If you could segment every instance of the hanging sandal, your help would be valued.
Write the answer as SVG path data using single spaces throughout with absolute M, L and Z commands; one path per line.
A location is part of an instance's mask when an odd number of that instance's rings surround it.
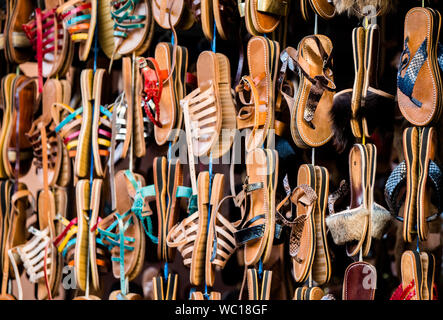
M 297 146 L 302 148 L 322 146 L 330 140 L 332 136 L 332 132 L 330 116 L 335 87 L 332 69 L 332 43 L 328 37 L 321 35 L 314 35 L 303 38 L 300 42 L 297 51 L 290 46 L 280 55 L 283 62 L 281 72 L 285 73 L 287 67 L 297 69 L 300 76 L 298 91 L 296 95 L 296 99 L 287 99 L 291 112 L 291 131 L 293 139 Z M 291 58 L 291 62 L 287 61 Z
M 440 24 L 441 18 L 438 12 L 434 13 L 426 8 L 412 8 L 406 15 L 405 19 L 404 36 L 404 50 L 401 56 L 401 63 L 398 71 L 397 80 L 397 91 L 399 108 L 405 118 L 415 126 L 424 126 L 439 119 L 441 112 L 441 95 L 443 90 L 440 73 L 438 69 L 437 56 L 437 47 L 440 30 Z
M 153 285 L 154 299 L 152 300 L 176 300 L 177 287 L 178 279 L 178 275 L 169 273 L 168 276 L 166 283 L 166 292 L 165 294 L 164 285 L 164 281 L 163 277 L 159 276 L 160 277 L 154 277 L 152 281 Z
M 97 2 L 89 0 L 69 0 L 56 9 L 57 14 L 60 14 L 63 20 L 64 28 L 70 33 L 72 42 L 80 42 L 79 51 L 79 59 L 82 61 L 86 61 L 88 57 L 92 43 L 96 23 L 97 9 Z
M 272 277 L 272 271 L 268 270 L 264 270 L 262 276 L 261 274 L 260 279 L 262 279 L 261 290 L 259 286 L 259 281 L 258 283 L 259 277 L 257 269 L 248 268 L 247 271 L 248 296 L 249 300 L 270 300 L 270 293 Z
M 197 183 L 198 187 L 198 211 L 194 212 L 172 228 L 168 234 L 166 239 L 168 247 L 177 248 L 183 257 L 183 263 L 186 267 L 190 267 L 190 280 L 191 284 L 196 286 L 202 284 L 204 279 L 205 265 L 205 256 L 207 236 L 207 226 L 209 199 L 209 173 L 205 171 L 199 174 Z
M 343 296 L 343 300 L 374 300 L 374 298 L 377 280 L 377 273 L 375 267 L 368 263 L 363 261 L 359 262 L 355 262 L 349 265 L 346 269 L 344 277 L 343 290 L 342 294 Z

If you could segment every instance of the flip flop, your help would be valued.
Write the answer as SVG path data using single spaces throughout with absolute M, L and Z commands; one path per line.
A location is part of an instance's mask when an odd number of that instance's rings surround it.
M 349 265 L 346 269 L 344 278 L 343 289 L 343 300 L 374 300 L 376 285 L 377 275 L 375 267 L 368 263 L 363 261 L 359 262 L 355 262 Z
M 211 0 L 199 0 L 201 1 L 200 5 L 200 9 L 201 15 L 200 17 L 202 28 L 203 33 L 208 40 L 212 42 L 213 34 L 214 19 L 213 8 L 213 1 Z
M 299 287 L 295 289 L 293 300 L 305 300 L 305 295 L 307 288 L 306 286 L 302 286 L 304 287 Z
M 161 28 L 166 29 L 172 29 L 170 28 L 178 26 L 184 15 L 185 10 L 186 6 L 185 5 L 185 1 L 181 0 L 180 1 L 168 0 L 152 0 L 152 7 L 154 18 L 157 23 Z
M 291 133 L 296 145 L 302 148 L 313 147 L 318 147 L 328 142 L 332 136 L 332 130 L 330 116 L 335 88 L 332 70 L 332 43 L 328 37 L 321 35 L 316 35 L 303 38 L 300 42 L 297 51 L 290 46 L 282 53 L 283 63 L 289 64 L 285 59 L 291 59 L 293 65 L 297 66 L 300 76 L 299 86 L 294 104 L 290 105 L 291 113 Z
M 305 297 L 304 300 L 322 300 L 323 296 L 325 295 L 323 290 L 321 288 L 317 287 L 311 287 L 306 289 L 304 296 Z
M 441 104 L 441 94 L 443 90 L 440 73 L 437 62 L 437 47 L 440 31 L 441 18 L 438 12 L 433 13 L 430 9 L 417 7 L 409 10 L 405 17 L 404 34 L 404 49 L 401 56 L 401 62 L 397 77 L 397 92 L 399 108 L 405 118 L 415 126 L 425 126 L 438 119 L 441 113 L 440 102 Z
M 90 208 L 89 198 L 90 194 L 90 186 L 88 180 L 83 179 L 78 181 L 76 188 L 77 214 L 78 227 L 77 236 L 77 240 L 75 245 L 74 264 L 74 268 L 76 276 L 77 287 L 83 291 L 86 291 L 86 283 L 88 251 L 89 250 L 88 243 L 89 234 L 88 229 L 87 213 Z
M 333 18 L 336 14 L 336 10 L 334 5 L 332 1 L 326 0 L 309 0 L 309 2 L 313 11 L 317 14 L 324 19 L 328 20 Z
M 252 21 L 252 25 L 257 33 L 271 33 L 276 29 L 279 24 L 281 16 L 286 16 L 288 9 L 288 2 L 284 1 L 272 2 L 261 1 L 255 0 L 249 0 L 249 10 L 248 12 L 250 15 L 249 19 Z

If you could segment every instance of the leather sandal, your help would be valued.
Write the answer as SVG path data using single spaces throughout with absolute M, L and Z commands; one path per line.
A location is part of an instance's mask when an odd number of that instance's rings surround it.
M 187 95 L 180 103 L 188 103 L 194 155 L 199 157 L 204 155 L 208 155 L 216 143 L 220 133 L 222 122 L 222 112 L 220 102 L 219 79 L 219 69 L 218 60 L 216 54 L 210 51 L 204 51 L 199 56 L 197 63 L 197 68 L 198 88 Z
M 248 43 L 248 54 L 249 76 L 244 76 L 240 84 L 236 87 L 236 91 L 243 106 L 239 111 L 237 117 L 237 126 L 239 130 L 252 127 L 252 131 L 247 135 L 246 146 L 248 152 L 258 147 L 262 146 L 268 134 L 268 130 L 273 128 L 274 124 L 274 111 L 275 105 L 274 92 L 279 53 L 279 44 L 262 37 L 253 37 Z M 247 91 L 250 95 L 250 100 L 246 101 L 244 94 Z
M 419 128 L 419 137 L 418 164 L 417 191 L 416 207 L 417 209 L 417 230 L 420 241 L 426 241 L 429 231 L 428 222 L 435 218 L 431 208 L 431 198 L 432 194 L 427 186 L 427 181 L 429 174 L 429 165 L 431 160 L 435 160 L 437 144 L 437 136 L 434 128 L 430 127 Z
M 80 42 L 79 53 L 79 59 L 82 61 L 86 61 L 88 57 L 91 47 L 97 19 L 97 2 L 89 0 L 69 0 L 57 8 L 56 13 L 62 16 L 64 28 L 68 31 L 71 36 L 71 41 L 74 43 Z
M 91 150 L 92 118 L 92 107 L 91 103 L 93 87 L 93 73 L 91 69 L 86 69 L 81 72 L 82 106 L 74 110 L 74 109 L 64 104 L 54 104 L 51 110 L 52 116 L 56 125 L 55 132 L 59 134 L 66 146 L 70 158 L 74 158 L 74 174 L 80 179 L 85 178 L 89 175 L 90 155 Z M 68 113 L 62 120 L 59 115 L 62 109 L 66 110 Z
M 314 222 L 316 237 L 315 235 L 316 244 L 315 253 L 312 268 L 312 278 L 318 285 L 322 285 L 328 282 L 331 276 L 331 260 L 327 241 L 327 237 L 325 219 L 325 212 L 327 207 L 329 190 L 329 173 L 325 167 L 315 166 L 316 186 L 317 202 L 314 209 Z M 313 293 L 313 297 L 317 297 L 316 293 Z M 318 299 L 313 300 L 320 300 L 324 294 Z
M 166 283 L 166 292 L 165 294 L 164 285 L 164 281 L 163 277 L 159 276 L 160 277 L 154 277 L 152 281 L 153 285 L 154 300 L 176 300 L 176 296 L 178 279 L 178 275 L 169 273 L 168 276 Z
M 377 278 L 377 273 L 375 267 L 368 263 L 363 261 L 359 262 L 359 261 L 351 264 L 347 267 L 344 275 L 343 292 L 342 294 L 343 300 L 374 300 Z
M 280 21 L 280 17 L 285 16 L 289 10 L 287 1 L 279 1 L 276 3 L 260 0 L 246 0 L 245 5 L 245 13 L 246 25 L 249 33 L 254 36 L 260 34 L 273 32 L 278 26 Z
M 190 267 L 190 283 L 195 286 L 202 284 L 204 280 L 205 266 L 205 257 L 207 237 L 208 208 L 209 206 L 209 173 L 205 171 L 199 174 L 197 183 L 198 191 L 198 211 L 193 213 L 171 228 L 166 240 L 168 247 L 177 248 L 183 258 L 183 263 L 186 267 Z
M 303 224 L 297 224 L 298 229 L 293 229 L 291 233 L 290 244 L 289 248 L 292 259 L 294 277 L 296 282 L 301 283 L 307 279 L 312 268 L 312 264 L 315 256 L 316 242 L 314 211 L 316 205 L 317 197 L 315 192 L 316 188 L 315 166 L 304 164 L 299 168 L 297 182 L 298 187 L 294 191 L 291 197 L 291 201 L 297 206 L 297 218 L 301 219 L 300 217 L 305 216 Z
M 33 158 L 32 147 L 30 142 L 25 133 L 30 131 L 33 120 L 33 116 L 35 111 L 34 107 L 28 106 L 35 106 L 36 93 L 37 89 L 34 79 L 23 76 L 19 76 L 13 79 L 11 91 L 12 100 L 10 124 L 6 133 L 3 149 L 3 163 L 9 178 L 14 179 L 17 174 L 20 177 L 26 175 L 31 167 Z M 16 123 L 18 118 L 21 123 Z M 20 156 L 17 162 L 17 155 Z
M 248 296 L 249 300 L 270 300 L 270 293 L 272 278 L 272 271 L 268 270 L 264 270 L 262 276 L 260 277 L 262 281 L 261 286 L 260 286 L 258 281 L 259 277 L 257 270 L 252 268 L 248 268 L 247 271 Z
M 32 51 L 29 50 L 31 45 L 22 29 L 22 25 L 27 24 L 34 9 L 34 3 L 24 0 L 14 0 L 8 2 L 6 6 L 6 26 L 4 31 L 5 37 L 5 51 L 7 60 L 12 63 L 19 64 L 26 62 L 31 58 Z
M 63 27 L 61 16 L 56 14 L 57 4 L 47 0 L 45 10 L 41 10 L 40 8 L 36 8 L 34 12 L 34 18 L 22 27 L 31 43 L 33 49 L 36 53 L 36 58 L 38 66 L 39 84 L 40 93 L 43 87 L 43 78 L 48 78 L 56 74 L 63 76 L 67 69 L 64 65 L 72 63 L 71 46 L 69 34 Z
M 26 134 L 33 148 L 34 161 L 33 162 L 34 167 L 38 170 L 43 169 L 43 160 L 47 161 L 48 169 L 47 167 L 48 182 L 49 186 L 54 186 L 59 179 L 60 173 L 62 169 L 63 153 L 62 149 L 63 145 L 61 139 L 56 135 L 54 130 L 55 126 L 51 116 L 51 108 L 54 103 L 63 103 L 63 93 L 62 84 L 57 79 L 48 79 L 43 87 L 42 100 L 42 115 L 34 120 L 30 129 Z M 46 147 L 43 143 L 43 137 L 44 135 L 47 143 Z
M 12 85 L 17 74 L 8 74 L 2 78 L 1 85 L 1 97 L 3 102 L 2 105 L 3 112 L 2 123 L 0 134 L 0 150 L 1 154 L 0 159 L 0 179 L 8 179 L 12 174 L 6 162 L 8 160 L 7 156 L 4 156 L 5 145 L 6 141 L 6 137 L 11 134 L 10 131 L 13 124 L 11 124 L 12 118 L 11 120 L 13 110 L 12 99 Z
M 240 18 L 236 3 L 234 1 L 218 0 L 213 0 L 212 5 L 214 19 L 216 24 L 216 28 L 219 35 L 222 39 L 227 40 L 234 37 L 235 32 L 235 28 L 240 25 Z
M 295 100 L 286 95 L 288 104 L 291 112 L 291 131 L 293 139 L 297 146 L 304 148 L 321 146 L 328 142 L 332 136 L 332 132 L 330 116 L 335 87 L 332 69 L 332 43 L 328 37 L 321 35 L 316 35 L 303 38 L 300 42 L 297 50 L 289 46 L 281 55 L 281 59 L 283 64 L 280 72 L 284 74 L 288 66 L 295 71 L 295 66 L 301 75 L 300 82 Z
M 92 150 L 94 162 L 94 168 L 98 177 L 104 177 L 107 164 L 110 152 L 109 149 L 111 145 L 112 129 L 111 119 L 114 105 L 106 106 L 108 105 L 103 106 L 101 102 L 102 94 L 103 78 L 105 73 L 105 69 L 97 69 L 94 76 L 93 92 L 94 106 L 94 113 L 92 116 Z
M 441 17 L 438 11 L 434 12 L 426 8 L 418 8 L 420 7 L 409 10 L 405 17 L 404 36 L 404 46 L 397 78 L 397 87 L 398 103 L 401 111 L 405 118 L 414 125 L 419 126 L 425 126 L 438 119 L 441 113 L 440 102 L 442 89 L 442 83 L 437 61 L 437 47 L 440 30 Z
M 237 230 L 234 223 L 232 223 L 219 212 L 220 207 L 222 203 L 227 197 L 223 198 L 224 182 L 224 175 L 220 174 L 215 174 L 212 182 L 211 201 L 211 207 L 212 209 L 208 234 L 206 250 L 205 277 L 205 283 L 212 288 L 215 280 L 215 271 L 223 269 L 231 256 L 235 251 L 237 247 L 234 235 Z

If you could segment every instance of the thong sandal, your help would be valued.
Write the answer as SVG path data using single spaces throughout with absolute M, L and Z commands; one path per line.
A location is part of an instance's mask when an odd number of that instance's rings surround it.
M 288 9 L 288 2 L 284 1 L 279 1 L 271 3 L 265 1 L 253 0 L 247 0 L 245 4 L 245 14 L 246 24 L 248 31 L 251 35 L 254 35 L 273 32 L 279 24 L 281 16 L 286 16 Z
M 410 285 L 412 290 L 411 289 L 410 296 L 411 294 L 410 300 L 422 300 L 423 272 L 421 261 L 419 253 L 414 251 L 409 250 L 402 253 L 401 264 L 401 276 L 402 286 L 405 290 Z
M 374 300 L 377 278 L 377 273 L 375 267 L 368 263 L 363 261 L 359 262 L 355 262 L 349 265 L 346 269 L 344 278 L 343 289 L 342 296 L 343 294 L 343 300 Z
M 281 55 L 281 60 L 284 62 L 281 70 L 284 73 L 287 67 L 296 66 L 300 75 L 300 83 L 296 97 L 290 106 L 291 114 L 291 130 L 292 136 L 296 145 L 303 148 L 312 147 L 318 147 L 328 142 L 332 136 L 332 132 L 330 116 L 335 87 L 332 69 L 332 43 L 328 37 L 321 35 L 314 35 L 303 38 L 298 45 L 298 50 L 288 47 Z M 291 63 L 286 60 L 291 59 Z
M 196 286 L 203 283 L 205 270 L 205 256 L 207 236 L 207 228 L 209 197 L 209 173 L 205 171 L 199 174 L 197 183 L 198 191 L 198 210 L 190 215 L 179 223 L 172 227 L 166 238 L 168 247 L 177 248 L 183 257 L 183 264 L 188 267 L 190 266 L 190 280 L 191 284 Z
M 46 1 L 46 9 L 42 11 L 39 7 L 34 10 L 34 19 L 22 26 L 25 32 L 32 45 L 33 49 L 36 53 L 36 59 L 38 64 L 39 84 L 40 93 L 43 86 L 43 78 L 48 78 L 56 74 L 60 76 L 65 74 L 60 71 L 67 71 L 64 64 L 70 64 L 72 56 L 69 51 L 72 51 L 69 37 L 69 33 L 63 28 L 61 16 L 56 14 L 56 9 L 50 1 Z
M 75 43 L 80 42 L 79 51 L 79 59 L 82 61 L 86 61 L 88 57 L 92 43 L 96 23 L 97 9 L 97 2 L 89 0 L 69 0 L 56 9 L 57 14 L 60 14 L 63 20 L 64 28 L 67 29 L 71 36 L 71 40 Z
M 440 24 L 441 18 L 438 12 L 434 13 L 426 8 L 413 8 L 406 13 L 404 31 L 404 50 L 401 56 L 401 63 L 398 71 L 397 80 L 397 87 L 398 103 L 401 111 L 405 118 L 415 126 L 424 126 L 439 118 L 441 111 L 441 94 L 443 90 L 440 73 L 437 63 L 437 47 L 440 30 Z

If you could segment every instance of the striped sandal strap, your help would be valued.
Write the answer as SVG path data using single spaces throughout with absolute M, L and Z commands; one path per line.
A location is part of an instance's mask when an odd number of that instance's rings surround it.
M 91 15 L 92 5 L 90 1 L 75 0 L 67 2 L 63 5 L 57 8 L 57 13 L 61 15 L 65 29 L 67 29 L 71 36 L 72 42 L 79 42 L 84 41 L 88 39 L 88 34 L 90 26 Z

